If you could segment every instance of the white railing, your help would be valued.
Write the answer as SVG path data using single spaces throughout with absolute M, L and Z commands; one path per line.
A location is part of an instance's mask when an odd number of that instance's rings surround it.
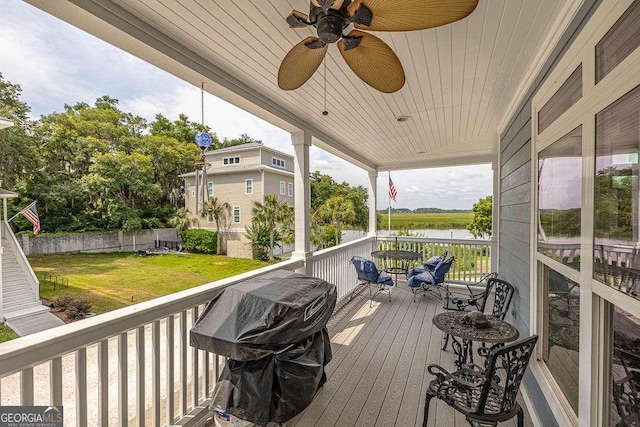
M 440 239 L 404 236 L 379 236 L 377 238 L 379 250 L 397 249 L 418 252 L 422 257 L 414 264 L 419 265 L 427 259 L 435 255 L 439 255 L 447 252 L 449 256 L 454 256 L 455 260 L 447 276 L 447 281 L 464 283 L 480 281 L 486 274 L 491 273 L 491 241 L 475 239 Z
M 13 250 L 15 251 L 16 261 L 21 270 L 23 271 L 29 285 L 33 290 L 36 297 L 35 301 L 39 301 L 39 282 L 24 253 L 21 247 L 17 241 L 13 232 L 5 221 L 1 221 L 2 227 L 4 228 L 4 232 L 3 236 L 8 240 L 9 240 Z M 3 256 L 7 256 L 6 250 Z
M 228 286 L 274 270 L 305 271 L 336 285 L 339 299 L 348 296 L 357 283 L 355 271 L 349 260 L 354 256 L 370 257 L 373 250 L 395 246 L 395 238 L 381 237 L 365 237 L 352 242 L 317 252 L 306 260 L 295 259 L 169 295 L 5 343 L 0 345 L 0 405 L 55 405 L 65 407 L 65 424 L 73 426 L 114 425 L 126 426 L 131 425 L 160 426 L 173 424 L 192 425 L 207 413 L 208 398 L 224 363 L 223 357 L 189 347 L 188 332 L 206 303 Z M 402 237 L 398 241 L 399 248 L 417 251 L 426 259 L 433 254 L 447 250 L 466 264 L 472 260 L 476 263 L 473 274 L 458 267 L 452 278 L 474 278 L 488 270 L 490 243 L 481 241 L 422 239 Z M 476 252 L 475 258 L 467 255 Z
M 309 272 L 312 276 L 318 277 L 337 286 L 337 296 L 339 300 L 350 294 L 357 282 L 357 276 L 354 268 L 350 261 L 353 256 L 358 256 L 366 258 L 370 258 L 370 254 L 374 249 L 375 237 L 365 237 L 354 241 L 333 247 L 314 253 L 312 257 L 306 261 L 310 267 Z
M 237 282 L 279 269 L 305 271 L 337 285 L 339 299 L 349 294 L 356 284 L 356 276 L 350 261 L 353 255 L 370 256 L 376 238 L 368 237 L 356 241 L 318 252 L 305 261 L 295 259 L 166 296 L 8 342 L 0 345 L 0 405 L 48 405 L 63 406 L 65 410 L 65 425 L 76 426 L 121 425 L 160 426 L 175 424 L 192 425 L 207 414 L 208 399 L 224 362 L 223 357 L 189 347 L 188 332 L 206 303 L 227 287 Z
M 65 409 L 65 425 L 76 426 L 120 425 L 126 427 L 130 424 L 158 426 L 174 424 L 178 419 L 195 421 L 206 412 L 203 408 L 210 393 L 213 389 L 222 361 L 219 356 L 189 347 L 188 332 L 204 305 L 226 287 L 243 280 L 277 269 L 295 270 L 305 266 L 302 260 L 291 260 L 118 310 L 4 343 L 0 345 L 0 405 L 62 405 Z

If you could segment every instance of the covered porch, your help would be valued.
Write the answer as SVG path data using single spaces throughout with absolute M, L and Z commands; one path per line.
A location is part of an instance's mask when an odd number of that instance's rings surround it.
M 52 2 L 27 2 L 135 55 L 290 132 L 295 158 L 295 249 L 292 259 L 271 267 L 168 296 L 9 343 L 0 350 L 1 402 L 65 404 L 71 425 L 194 425 L 204 420 L 208 396 L 223 360 L 188 347 L 187 331 L 204 304 L 226 286 L 273 269 L 287 269 L 320 277 L 337 286 L 340 300 L 349 295 L 356 281 L 349 259 L 354 256 L 368 257 L 386 243 L 376 232 L 376 203 L 387 187 L 377 181 L 382 172 L 444 166 L 490 163 L 494 169 L 493 236 L 486 249 L 491 261 L 484 271 L 496 271 L 517 288 L 508 318 L 524 337 L 535 333 L 542 336 L 522 387 L 533 425 L 613 425 L 628 415 L 614 405 L 613 389 L 622 365 L 616 358 L 616 316 L 640 325 L 640 298 L 605 284 L 594 266 L 594 240 L 604 231 L 594 226 L 597 207 L 595 157 L 602 156 L 602 164 L 623 165 L 637 177 L 639 137 L 637 121 L 640 56 L 636 26 L 639 0 L 481 0 L 472 15 L 450 25 L 421 31 L 379 34 L 398 56 L 406 72 L 406 85 L 394 94 L 380 94 L 355 77 L 334 48 L 328 50 L 326 73 L 316 73 L 300 90 L 283 91 L 278 88 L 278 66 L 290 48 L 314 33 L 308 28 L 291 30 L 284 19 L 292 9 L 305 10 L 309 1 L 249 0 L 245 1 L 79 0 Z M 439 308 L 427 296 L 412 304 L 400 289 L 390 303 L 380 299 L 370 310 L 359 296 L 344 305 L 331 322 L 336 353 L 329 382 L 309 409 L 294 421 L 299 425 L 353 424 L 408 425 L 419 423 L 427 378 L 423 368 L 432 361 L 451 365 L 450 355 L 432 344 L 440 338 L 429 322 Z M 319 252 L 310 251 L 309 197 L 310 148 L 312 144 L 368 172 L 369 225 L 367 238 Z M 570 145 L 576 168 L 557 167 L 558 183 L 575 177 L 580 186 L 554 196 L 560 201 L 578 199 L 569 222 L 578 231 L 581 265 L 563 264 L 578 253 L 570 246 L 544 253 L 545 241 L 539 239 L 539 183 L 546 178 L 539 161 L 568 149 L 546 149 L 557 143 Z M 556 319 L 547 311 L 553 272 L 559 273 L 564 284 L 580 284 L 572 296 L 583 322 L 569 316 L 561 327 L 572 331 L 572 361 L 560 357 L 561 371 L 553 371 L 549 352 L 554 336 L 548 331 Z M 434 425 L 464 425 L 449 409 L 437 409 Z M 451 281 L 473 280 L 478 271 L 465 268 L 450 276 Z M 638 228 L 637 178 L 628 212 Z M 595 126 L 599 113 L 615 131 L 598 135 Z M 628 36 L 607 38 L 615 28 Z M 623 106 L 622 113 L 612 115 L 609 106 Z M 595 152 L 599 136 L 606 152 Z M 607 54 L 594 57 L 597 46 Z M 421 244 L 406 238 L 406 245 Z M 626 40 L 623 48 L 613 42 Z
M 225 280 L 209 284 L 6 343 L 0 348 L 0 404 L 5 405 L 59 405 L 64 407 L 66 425 L 118 425 L 123 426 L 210 425 L 209 397 L 224 361 L 223 357 L 189 347 L 189 329 L 208 300 L 229 285 L 278 269 L 306 271 L 338 286 L 338 307 L 328 324 L 334 358 L 327 366 L 328 380 L 305 411 L 285 425 L 299 426 L 360 425 L 405 426 L 422 424 L 425 389 L 432 377 L 425 368 L 433 362 L 453 370 L 453 351 L 441 351 L 442 333 L 432 325 L 432 317 L 443 310 L 441 301 L 431 295 L 419 296 L 416 301 L 403 279 L 393 290 L 389 302 L 386 294 L 378 294 L 371 305 L 367 289 L 359 288 L 352 294 L 357 282 L 355 271 L 349 260 L 354 256 L 368 257 L 371 252 L 395 243 L 391 238 L 381 236 L 365 238 L 315 253 L 304 261 L 291 260 Z M 490 270 L 490 246 L 488 241 L 458 241 L 417 238 L 400 238 L 398 246 L 420 252 L 423 260 L 434 252 L 458 253 L 458 266 L 450 272 L 453 281 L 474 281 Z M 429 426 L 465 425 L 464 417 L 442 403 L 432 403 Z M 526 425 L 532 425 L 527 410 Z

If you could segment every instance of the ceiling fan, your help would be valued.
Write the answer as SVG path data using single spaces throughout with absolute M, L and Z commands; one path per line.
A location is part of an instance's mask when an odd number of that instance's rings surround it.
M 404 70 L 397 56 L 389 46 L 379 38 L 371 34 L 360 30 L 383 31 L 410 31 L 431 28 L 455 22 L 471 14 L 478 4 L 478 0 L 311 0 L 309 15 L 294 10 L 286 19 L 291 28 L 302 28 L 312 26 L 317 29 L 317 37 L 308 37 L 292 48 L 285 57 L 280 66 L 278 76 L 278 86 L 284 90 L 293 90 L 302 86 L 315 72 L 324 59 L 329 44 L 336 42 L 342 56 L 354 73 L 367 84 L 384 93 L 393 93 L 402 88 L 405 82 Z M 353 22 L 355 28 L 346 35 L 342 32 Z

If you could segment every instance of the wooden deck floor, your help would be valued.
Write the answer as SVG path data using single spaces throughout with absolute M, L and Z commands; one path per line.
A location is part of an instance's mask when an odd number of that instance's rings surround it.
M 427 365 L 436 363 L 453 370 L 453 354 L 451 350 L 441 351 L 441 332 L 432 325 L 432 316 L 442 311 L 439 300 L 430 295 L 420 296 L 413 302 L 411 293 L 402 289 L 402 283 L 399 289 L 394 289 L 390 303 L 386 294 L 377 295 L 371 308 L 367 297 L 357 296 L 347 303 L 333 316 L 328 325 L 332 343 L 333 359 L 327 366 L 328 381 L 319 392 L 312 403 L 303 413 L 286 423 L 286 427 L 329 426 L 412 426 L 422 425 L 425 391 L 432 377 L 427 371 Z M 429 426 L 445 427 L 452 426 L 469 426 L 463 416 L 441 402 L 434 399 L 431 403 Z M 525 407 L 525 426 L 532 426 L 531 421 Z M 516 426 L 515 418 L 500 425 Z

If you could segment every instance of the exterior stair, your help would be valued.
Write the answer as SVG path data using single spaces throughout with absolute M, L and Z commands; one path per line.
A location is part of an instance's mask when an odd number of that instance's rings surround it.
M 2 259 L 2 314 L 6 324 L 21 336 L 26 335 L 65 324 L 50 312 L 49 308 L 41 304 L 38 294 L 29 283 L 27 277 L 27 273 L 18 265 L 16 251 L 10 239 L 2 238 L 1 242 L 3 250 Z
M 37 303 L 22 310 L 18 310 L 10 313 L 6 319 L 5 323 L 20 336 L 23 336 L 61 326 L 65 324 L 61 319 L 50 313 L 49 308 L 39 303 Z

